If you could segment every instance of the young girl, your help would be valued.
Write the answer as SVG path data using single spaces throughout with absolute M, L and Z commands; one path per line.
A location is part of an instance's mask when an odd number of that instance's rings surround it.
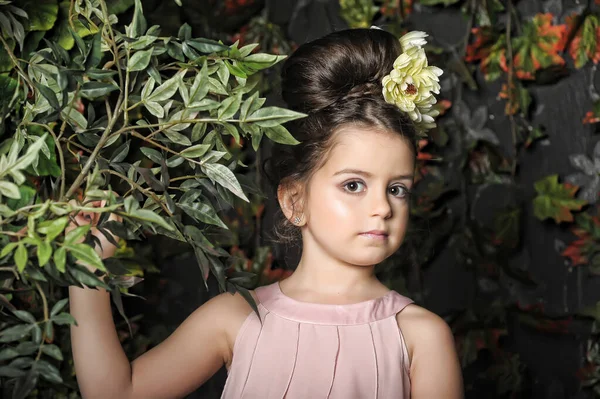
M 71 311 L 78 323 L 71 331 L 77 378 L 84 398 L 177 398 L 192 392 L 225 364 L 229 372 L 222 398 L 343 398 L 462 398 L 462 379 L 451 330 L 439 317 L 384 286 L 374 275 L 374 267 L 399 249 L 409 223 L 409 198 L 414 172 L 417 134 L 433 126 L 433 93 L 439 93 L 438 68 L 428 66 L 422 46 L 426 35 L 414 31 L 398 41 L 394 36 L 377 28 L 340 31 L 301 46 L 286 62 L 283 69 L 283 97 L 290 108 L 309 115 L 288 126 L 301 145 L 276 147 L 269 170 L 283 214 L 283 233 L 299 233 L 303 253 L 292 277 L 252 292 L 259 306 L 260 320 L 241 295 L 220 294 L 199 308 L 164 342 L 130 363 L 122 349 L 114 327 L 108 292 L 70 287 Z M 101 236 L 104 257 L 111 256 L 115 249 Z M 85 215 L 79 215 L 78 222 L 85 223 Z

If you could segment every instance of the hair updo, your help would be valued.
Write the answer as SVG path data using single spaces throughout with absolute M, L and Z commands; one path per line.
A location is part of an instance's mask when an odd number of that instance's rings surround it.
M 416 131 L 410 117 L 395 106 L 386 102 L 382 93 L 382 80 L 393 68 L 393 63 L 402 51 L 398 38 L 388 32 L 378 29 L 349 29 L 332 33 L 324 37 L 302 45 L 285 61 L 282 71 L 282 97 L 290 109 L 307 114 L 307 117 L 287 123 L 286 127 L 301 144 L 293 146 L 275 144 L 271 157 L 265 165 L 265 171 L 275 191 L 280 184 L 293 181 L 306 182 L 324 163 L 326 154 L 334 145 L 334 133 L 345 125 L 356 125 L 390 131 L 405 137 L 416 155 Z M 281 241 L 293 241 L 299 231 L 279 212 L 280 219 L 276 225 L 276 234 Z

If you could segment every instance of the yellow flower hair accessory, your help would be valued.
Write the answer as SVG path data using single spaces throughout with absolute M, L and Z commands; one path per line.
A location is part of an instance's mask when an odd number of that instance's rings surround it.
M 399 109 L 407 113 L 414 123 L 418 133 L 423 136 L 426 131 L 436 126 L 433 118 L 440 113 L 431 108 L 437 101 L 434 95 L 440 92 L 439 77 L 443 72 L 439 67 L 429 66 L 423 47 L 426 43 L 425 37 L 429 36 L 425 32 L 417 31 L 412 31 L 399 38 L 403 53 L 393 62 L 394 69 L 382 79 L 384 97 L 386 102 L 396 105 Z

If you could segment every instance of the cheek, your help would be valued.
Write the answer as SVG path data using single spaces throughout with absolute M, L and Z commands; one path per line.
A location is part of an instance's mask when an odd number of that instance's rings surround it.
M 334 229 L 339 226 L 347 224 L 356 218 L 356 199 L 350 195 L 345 194 L 338 188 L 334 186 L 330 186 L 325 188 L 321 188 L 318 196 L 313 196 L 309 202 L 309 214 L 312 221 L 322 225 L 326 225 L 328 229 Z

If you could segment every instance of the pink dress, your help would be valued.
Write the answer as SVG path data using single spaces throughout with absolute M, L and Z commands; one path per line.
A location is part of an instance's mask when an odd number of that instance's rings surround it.
M 406 344 L 397 323 L 396 314 L 413 301 L 393 291 L 377 299 L 346 305 L 317 304 L 297 301 L 283 294 L 278 283 L 256 289 L 262 323 L 253 311 L 243 324 L 236 338 L 232 361 L 222 399 L 315 399 L 320 398 L 343 399 L 357 399 L 374 398 L 385 399 L 410 397 L 409 362 Z

